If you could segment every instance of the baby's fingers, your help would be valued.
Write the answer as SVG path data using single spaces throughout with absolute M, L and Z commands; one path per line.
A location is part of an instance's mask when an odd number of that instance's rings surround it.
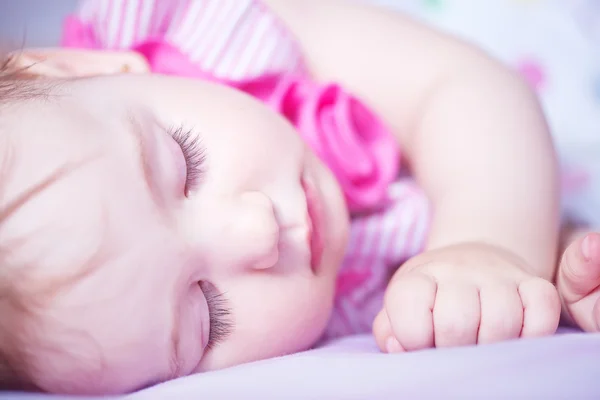
M 557 330 L 559 322 L 561 309 L 560 299 L 557 290 L 550 282 L 540 278 L 533 278 L 522 282 L 518 288 L 523 306 L 524 314 L 521 337 L 535 337 L 549 335 L 553 334 Z
M 480 292 L 481 312 L 481 319 L 478 337 L 478 343 L 483 344 L 518 338 L 521 333 L 523 321 L 523 307 L 516 283 L 511 284 L 497 284 L 481 288 Z
M 438 287 L 433 315 L 435 334 L 435 347 L 443 347 L 472 345 L 477 343 L 478 330 L 481 316 L 480 301 L 477 287 L 469 284 L 455 284 L 441 283 Z
M 433 347 L 434 341 L 433 317 L 432 313 L 435 301 L 437 286 L 432 277 L 416 272 L 410 272 L 393 280 L 387 288 L 384 306 L 388 316 L 392 332 L 404 350 L 416 350 Z
M 373 334 L 377 344 L 381 351 L 392 353 L 402 352 L 404 350 L 394 335 L 385 308 L 383 308 L 376 317 L 373 324 Z

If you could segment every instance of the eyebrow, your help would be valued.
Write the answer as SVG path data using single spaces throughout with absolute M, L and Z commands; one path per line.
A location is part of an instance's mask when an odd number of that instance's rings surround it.
M 136 142 L 136 153 L 145 184 L 155 204 L 160 208 L 164 208 L 165 204 L 165 199 L 156 182 L 153 172 L 153 167 L 148 156 L 147 147 L 149 145 L 157 146 L 157 142 L 154 137 L 151 139 L 152 143 L 148 144 L 148 136 L 145 132 L 147 129 L 144 123 L 135 115 L 131 113 L 128 113 L 127 118 L 129 125 L 128 133 L 129 131 Z

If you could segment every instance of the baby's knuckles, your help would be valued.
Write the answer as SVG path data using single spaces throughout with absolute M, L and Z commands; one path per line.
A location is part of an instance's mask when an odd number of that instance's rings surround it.
M 502 248 L 482 243 L 462 243 L 424 252 L 410 259 L 399 269 L 394 278 L 400 278 L 403 274 L 415 271 L 431 276 L 437 281 L 446 281 L 450 282 L 457 281 L 472 283 L 479 287 L 497 282 L 510 283 L 514 282 L 518 283 L 531 277 L 526 262 L 516 255 Z

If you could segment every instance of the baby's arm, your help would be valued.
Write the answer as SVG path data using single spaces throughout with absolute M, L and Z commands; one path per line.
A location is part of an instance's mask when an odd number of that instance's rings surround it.
M 397 13 L 341 0 L 267 0 L 268 4 L 280 15 L 299 39 L 312 72 L 318 79 L 339 82 L 374 108 L 394 129 L 414 175 L 434 203 L 435 216 L 427 246 L 431 249 L 468 241 L 482 241 L 508 249 L 524 259 L 537 275 L 550 279 L 553 274 L 558 235 L 559 209 L 556 160 L 544 118 L 534 95 L 522 80 L 480 51 L 454 38 L 431 30 Z
M 525 336 L 552 334 L 559 323 L 560 303 L 556 290 L 549 282 L 554 273 L 559 224 L 559 196 L 557 163 L 547 126 L 535 96 L 525 83 L 502 65 L 466 43 L 429 29 L 396 13 L 343 0 L 266 0 L 298 37 L 313 74 L 319 79 L 339 82 L 370 105 L 392 127 L 405 154 L 413 174 L 433 203 L 434 215 L 425 253 L 410 260 L 397 271 L 387 290 L 384 306 L 374 324 L 374 332 L 380 348 L 393 351 L 491 342 Z

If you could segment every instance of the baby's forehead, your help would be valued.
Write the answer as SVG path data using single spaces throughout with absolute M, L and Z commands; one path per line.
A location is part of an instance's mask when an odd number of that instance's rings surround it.
M 70 268 L 85 264 L 84 259 L 97 250 L 102 242 L 103 232 L 103 183 L 111 179 L 108 175 L 117 173 L 104 167 L 111 162 L 108 151 L 101 138 L 103 122 L 85 115 L 85 108 L 72 107 L 69 103 L 38 98 L 0 110 L 0 243 L 16 264 L 47 265 L 50 272 L 52 264 L 70 264 Z
M 23 105 L 7 119 L 0 110 L 0 130 L 9 130 L 13 148 L 8 167 L 1 171 L 2 189 L 0 196 L 0 208 L 8 215 L 0 221 L 0 243 L 18 242 L 23 244 L 10 251 L 19 264 L 43 265 L 47 273 L 57 274 L 65 269 L 74 274 L 89 263 L 92 257 L 102 258 L 104 266 L 138 243 L 153 240 L 149 234 L 167 234 L 156 215 L 155 205 L 145 182 L 139 156 L 139 145 L 122 115 L 108 116 L 104 119 L 87 105 L 79 107 L 71 102 L 59 100 L 33 101 Z
M 26 276 L 30 285 L 45 286 L 44 282 L 54 282 L 62 275 L 76 274 L 85 265 L 89 264 L 89 258 L 100 251 L 102 242 L 101 214 L 95 211 L 95 206 L 87 207 L 88 199 L 78 195 L 78 181 L 67 168 L 61 168 L 38 179 L 33 179 L 20 171 L 8 171 L 9 177 L 3 174 L 2 179 L 7 181 L 0 201 L 0 259 L 5 267 L 11 268 L 22 281 Z

